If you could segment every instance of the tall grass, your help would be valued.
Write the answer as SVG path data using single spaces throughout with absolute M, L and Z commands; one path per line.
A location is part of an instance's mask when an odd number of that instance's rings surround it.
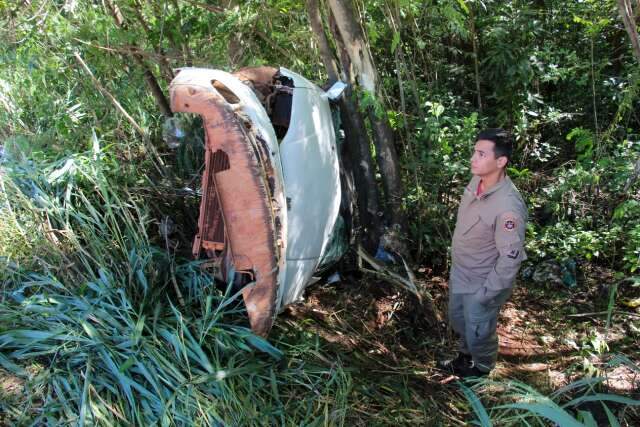
M 342 424 L 347 413 L 345 396 L 350 392 L 351 379 L 338 362 L 327 364 L 325 359 L 292 351 L 287 355 L 243 326 L 238 296 L 221 293 L 197 262 L 173 257 L 154 237 L 155 232 L 145 201 L 118 183 L 118 165 L 94 143 L 94 150 L 49 163 L 23 159 L 16 152 L 0 174 L 3 190 L 0 201 L 3 217 L 0 231 L 16 237 L 0 239 L 2 292 L 0 296 L 0 366 L 14 375 L 24 379 L 25 391 L 19 403 L 6 406 L 3 422 L 15 424 L 146 425 L 256 425 L 325 423 Z M 179 307 L 171 293 L 174 280 L 183 291 L 185 304 Z
M 532 425 L 547 425 L 549 421 L 554 425 L 570 427 L 593 427 L 603 425 L 620 426 L 621 424 L 610 405 L 616 405 L 616 409 L 640 406 L 640 401 L 624 396 L 598 392 L 597 388 L 605 379 L 594 377 L 576 381 L 547 395 L 542 394 L 529 385 L 513 380 L 496 381 L 484 379 L 479 379 L 471 382 L 472 388 L 460 383 L 461 389 L 475 416 L 474 424 L 489 427 L 493 425 L 509 426 Z M 484 406 L 476 392 L 499 398 L 501 402 L 489 408 Z M 625 412 L 616 410 L 620 414 Z
M 355 380 L 336 357 L 324 355 L 317 339 L 305 331 L 305 338 L 279 342 L 277 347 L 248 330 L 239 296 L 220 291 L 198 262 L 174 256 L 170 251 L 148 207 L 156 201 L 127 187 L 127 182 L 136 182 L 136 188 L 154 185 L 145 175 L 121 177 L 121 166 L 94 140 L 92 150 L 55 161 L 38 161 L 13 151 L 0 169 L 0 368 L 23 380 L 24 390 L 20 397 L 0 401 L 0 424 L 17 425 L 63 424 L 88 425 L 331 425 L 370 422 L 386 425 L 428 419 L 432 406 L 421 402 L 416 410 L 405 380 L 391 388 L 379 385 L 380 376 L 367 377 L 362 370 Z M 479 425 L 546 425 L 549 421 L 561 425 L 594 425 L 586 404 L 600 403 L 611 425 L 616 425 L 616 410 L 639 402 L 624 397 L 596 393 L 597 380 L 585 380 L 545 396 L 525 384 L 513 381 L 485 382 L 462 388 Z M 491 394 L 499 400 L 486 408 L 479 397 Z M 184 297 L 184 305 L 174 294 L 174 282 Z

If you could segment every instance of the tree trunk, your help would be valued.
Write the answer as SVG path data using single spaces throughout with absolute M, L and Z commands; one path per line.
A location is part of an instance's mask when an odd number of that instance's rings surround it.
M 371 106 L 368 115 L 374 135 L 374 142 L 376 147 L 378 167 L 381 173 L 387 202 L 386 212 L 393 228 L 399 228 L 402 235 L 406 233 L 407 228 L 402 209 L 402 199 L 403 193 L 398 156 L 394 144 L 394 136 L 385 113 L 381 116 L 377 115 Z M 343 48 L 348 56 L 356 75 L 356 79 L 360 85 L 374 97 L 378 94 L 376 72 L 370 50 L 365 40 L 359 23 L 356 18 L 351 0 L 328 0 L 329 6 L 336 23 L 339 33 L 335 39 L 341 39 Z M 376 97 L 380 103 L 382 97 Z
M 626 30 L 630 39 L 633 49 L 634 56 L 640 64 L 640 38 L 639 38 L 635 23 L 633 9 L 630 0 L 617 0 L 618 8 L 623 22 Z
M 382 227 L 379 215 L 379 200 L 375 178 L 373 162 L 368 140 L 366 126 L 357 105 L 353 100 L 351 87 L 349 87 L 339 101 L 341 117 L 345 134 L 345 145 L 341 154 L 346 157 L 345 166 L 351 165 L 356 188 L 358 208 L 357 235 L 365 250 L 375 251 L 382 233 Z M 307 0 L 307 9 L 313 33 L 318 44 L 322 60 L 326 68 L 329 79 L 335 81 L 339 79 L 339 70 L 325 32 L 317 0 Z M 347 55 L 342 62 L 343 73 L 347 81 L 351 81 L 350 63 Z M 336 43 L 340 46 L 341 40 L 336 39 Z M 331 21 L 330 26 L 335 23 Z
M 373 132 L 374 142 L 376 148 L 377 162 L 382 177 L 383 185 L 387 203 L 386 208 L 387 218 L 391 221 L 391 225 L 394 229 L 399 228 L 400 233 L 406 233 L 406 222 L 402 207 L 402 199 L 403 195 L 402 184 L 399 166 L 399 160 L 394 145 L 394 135 L 385 113 L 385 117 L 378 117 L 373 108 L 369 108 L 368 112 Z
M 358 211 L 360 230 L 359 234 L 364 248 L 374 254 L 383 232 L 383 228 L 379 212 L 379 197 L 375 180 L 373 161 L 369 145 L 365 123 L 356 103 L 352 99 L 352 91 L 349 87 L 345 92 L 339 104 L 345 135 L 346 154 L 349 158 L 349 162 L 354 168 L 353 173 L 357 191 Z
M 320 55 L 327 72 L 330 82 L 333 83 L 339 79 L 337 65 L 335 59 L 324 30 L 321 17 L 318 0 L 307 0 L 306 4 L 311 28 L 319 48 Z
M 370 51 L 366 44 L 358 21 L 355 16 L 351 0 L 328 0 L 328 2 L 331 12 L 335 19 L 345 49 L 356 72 L 354 76 L 362 87 L 374 95 L 376 94 L 376 74 L 375 69 Z

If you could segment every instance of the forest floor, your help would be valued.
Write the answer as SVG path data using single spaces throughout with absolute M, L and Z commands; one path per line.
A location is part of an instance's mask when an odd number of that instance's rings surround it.
M 296 347 L 331 366 L 338 364 L 351 378 L 346 402 L 339 406 L 347 411 L 348 425 L 468 425 L 473 418 L 461 389 L 459 380 L 436 369 L 435 361 L 455 354 L 454 339 L 446 324 L 447 280 L 424 272 L 416 282 L 423 297 L 422 304 L 404 291 L 377 279 L 369 279 L 365 276 L 344 274 L 341 282 L 332 284 L 317 283 L 307 290 L 304 302 L 290 306 L 279 316 L 269 340 L 287 352 L 287 346 Z M 592 272 L 584 279 L 587 283 L 572 289 L 520 283 L 502 311 L 499 321 L 500 350 L 498 364 L 490 377 L 498 384 L 503 380 L 518 380 L 547 395 L 572 382 L 590 375 L 597 375 L 605 378 L 598 391 L 638 398 L 640 394 L 640 375 L 627 365 L 611 363 L 616 354 L 626 355 L 637 367 L 640 357 L 640 331 L 633 325 L 640 317 L 639 310 L 620 305 L 615 308 L 610 327 L 606 327 L 609 290 L 613 280 L 612 275 Z M 18 404 L 24 389 L 23 381 L 0 368 L 0 402 L 8 406 Z M 501 388 L 490 390 L 476 389 L 485 407 L 490 408 L 505 401 Z M 639 409 L 628 408 L 624 418 L 633 420 L 629 425 L 640 425 Z M 635 292 L 638 288 L 627 288 L 620 291 Z
M 470 418 L 457 378 L 443 373 L 434 366 L 437 360 L 455 354 L 455 338 L 446 326 L 447 279 L 423 275 L 417 282 L 421 294 L 432 296 L 433 304 L 419 302 L 405 292 L 376 279 L 348 278 L 338 284 L 313 286 L 308 290 L 305 302 L 289 307 L 279 319 L 275 335 L 282 341 L 296 341 L 296 334 L 315 334 L 324 354 L 330 354 L 346 368 L 353 377 L 353 419 L 364 424 L 414 423 L 432 425 L 468 425 Z M 638 311 L 624 307 L 615 310 L 610 327 L 606 328 L 608 295 L 612 280 L 610 274 L 593 272 L 585 280 L 594 286 L 549 289 L 530 283 L 520 283 L 501 312 L 498 330 L 500 345 L 498 364 L 490 378 L 497 381 L 509 379 L 524 382 L 545 395 L 590 374 L 606 377 L 599 391 L 637 397 L 640 393 L 640 374 L 628 366 L 612 363 L 612 355 L 624 354 L 638 366 L 640 333 L 628 320 L 640 318 Z M 499 395 L 486 390 L 479 395 L 487 408 L 502 401 Z M 637 412 L 630 417 L 640 421 Z

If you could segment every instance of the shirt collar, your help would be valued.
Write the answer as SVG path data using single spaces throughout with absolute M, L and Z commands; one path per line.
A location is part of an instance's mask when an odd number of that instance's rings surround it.
M 470 182 L 468 188 L 472 194 L 475 199 L 485 199 L 494 193 L 501 189 L 506 187 L 506 186 L 512 184 L 510 179 L 506 174 L 505 177 L 488 190 L 483 193 L 479 196 L 476 196 L 477 187 L 478 187 L 480 180 L 479 176 L 474 176 Z

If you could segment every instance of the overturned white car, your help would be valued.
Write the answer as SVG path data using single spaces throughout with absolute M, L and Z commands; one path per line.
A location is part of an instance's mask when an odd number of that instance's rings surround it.
M 223 71 L 195 68 L 182 68 L 170 85 L 171 107 L 174 112 L 196 113 L 203 118 L 205 134 L 205 166 L 198 228 L 193 247 L 195 257 L 205 256 L 218 263 L 224 280 L 230 275 L 245 284 L 243 295 L 252 329 L 263 336 L 268 333 L 278 312 L 285 306 L 299 299 L 314 273 L 327 258 L 336 259 L 344 252 L 336 242 L 344 231 L 344 224 L 340 216 L 341 190 L 338 147 L 327 93 L 299 75 L 284 68 L 259 67 L 243 69 L 232 74 Z

